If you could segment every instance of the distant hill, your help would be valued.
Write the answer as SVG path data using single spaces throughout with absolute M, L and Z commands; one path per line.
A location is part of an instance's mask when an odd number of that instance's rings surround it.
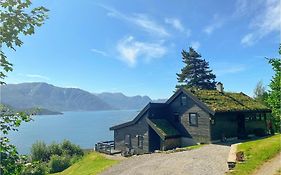
M 89 110 L 110 110 L 114 109 L 114 108 L 100 99 L 96 96 L 86 91 L 80 89 L 74 88 L 64 88 L 58 87 L 45 83 L 22 83 L 20 84 L 10 84 L 1 86 L 1 103 L 7 104 L 19 109 L 23 109 L 37 107 L 43 108 L 55 111 L 66 111 Z
M 142 108 L 150 102 L 153 101 L 147 96 L 136 96 L 128 97 L 121 93 L 112 93 L 104 92 L 106 93 L 96 94 L 96 95 L 102 100 L 114 107 L 118 109 L 140 109 Z
M 17 109 L 9 105 L 4 104 L 0 103 L 0 113 L 9 114 L 14 114 L 18 112 L 24 112 L 30 115 L 56 115 L 63 114 L 63 113 L 42 108 L 33 108 L 21 109 Z
M 1 103 L 9 105 L 17 109 L 38 108 L 42 108 L 47 110 L 56 111 L 89 111 L 104 110 L 127 109 L 140 109 L 152 100 L 147 96 L 138 96 L 128 97 L 121 93 L 107 93 L 95 94 L 76 88 L 66 88 L 58 87 L 45 83 L 39 83 L 34 83 L 9 84 L 1 86 Z

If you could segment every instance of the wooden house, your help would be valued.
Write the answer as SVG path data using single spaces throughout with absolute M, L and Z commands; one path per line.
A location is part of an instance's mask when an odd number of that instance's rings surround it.
M 140 154 L 152 152 L 156 150 L 166 150 L 190 145 L 198 143 L 209 143 L 218 142 L 225 138 L 244 138 L 250 135 L 265 135 L 267 131 L 267 126 L 266 119 L 269 115 L 271 110 L 243 93 L 224 92 L 222 84 L 217 84 L 217 90 L 198 90 L 190 91 L 184 88 L 179 89 L 164 103 L 150 103 L 131 121 L 111 127 L 110 130 L 114 130 L 114 135 L 115 149 L 124 151 L 130 149 L 135 154 Z

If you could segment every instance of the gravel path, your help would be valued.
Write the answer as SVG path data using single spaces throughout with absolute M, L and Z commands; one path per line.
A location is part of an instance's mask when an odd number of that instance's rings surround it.
M 254 175 L 272 175 L 276 174 L 276 173 L 281 167 L 281 154 L 280 152 L 277 156 L 265 163 L 257 170 L 256 171 L 256 172 L 252 174 Z
M 227 159 L 230 148 L 229 146 L 210 144 L 194 150 L 174 153 L 167 154 L 163 153 L 145 154 L 147 155 L 135 156 L 129 158 L 103 172 L 102 175 L 222 175 L 228 170 L 227 163 Z

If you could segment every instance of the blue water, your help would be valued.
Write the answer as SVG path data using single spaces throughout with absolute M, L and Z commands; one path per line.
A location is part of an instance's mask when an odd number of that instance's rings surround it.
M 62 115 L 48 115 L 34 116 L 33 119 L 35 120 L 28 123 L 23 123 L 20 127 L 18 132 L 12 132 L 9 135 L 12 143 L 17 146 L 19 153 L 24 154 L 28 154 L 33 143 L 37 141 L 43 141 L 48 144 L 54 142 L 60 142 L 67 139 L 74 143 L 79 145 L 83 148 L 93 148 L 95 143 L 99 141 L 113 140 L 113 131 L 109 131 L 109 128 L 114 125 L 122 123 L 131 120 L 137 115 L 138 111 L 136 110 L 122 110 L 118 111 L 78 112 L 66 112 Z

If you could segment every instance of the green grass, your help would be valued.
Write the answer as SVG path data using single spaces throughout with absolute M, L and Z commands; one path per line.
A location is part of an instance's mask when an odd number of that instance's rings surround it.
M 62 172 L 54 174 L 51 175 L 95 175 L 101 172 L 115 164 L 119 162 L 119 160 L 113 160 L 105 158 L 102 154 L 95 152 L 91 152 L 86 155 L 79 161 L 68 168 Z
M 236 166 L 233 171 L 228 173 L 228 174 L 235 175 L 248 175 L 252 173 L 264 163 L 275 156 L 280 152 L 281 148 L 280 142 L 281 140 L 281 135 L 277 133 L 277 135 L 262 139 L 253 141 L 246 142 L 238 145 L 238 150 L 236 151 L 243 151 L 246 159 L 245 162 L 236 164 Z

